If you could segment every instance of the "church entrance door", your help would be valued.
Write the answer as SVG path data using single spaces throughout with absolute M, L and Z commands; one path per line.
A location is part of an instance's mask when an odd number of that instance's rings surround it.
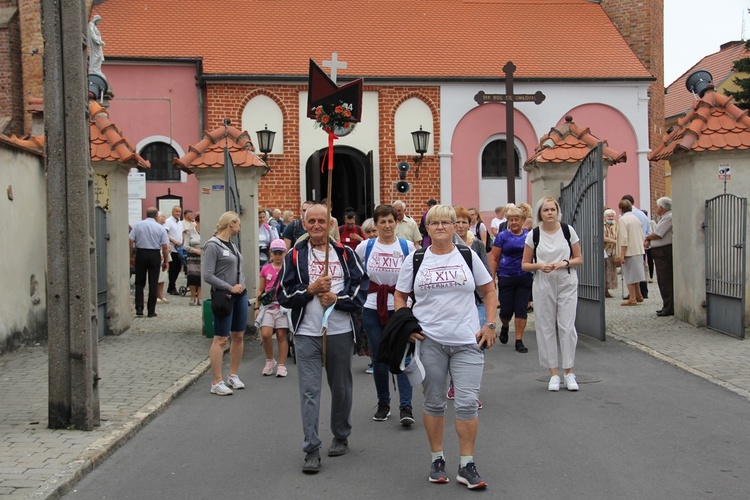
M 342 224 L 345 207 L 352 207 L 357 214 L 357 223 L 361 225 L 364 220 L 372 216 L 374 199 L 373 194 L 373 171 L 372 152 L 366 155 L 357 149 L 347 146 L 335 146 L 334 151 L 334 164 L 332 186 L 332 215 Z M 317 201 L 324 199 L 327 195 L 328 169 L 321 170 L 324 161 L 327 168 L 328 161 L 326 156 L 327 148 L 316 151 L 309 158 L 306 165 L 307 192 L 306 198 Z

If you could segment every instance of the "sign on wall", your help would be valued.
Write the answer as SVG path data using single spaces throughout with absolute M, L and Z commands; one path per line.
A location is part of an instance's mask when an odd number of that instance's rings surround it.
M 142 199 L 146 199 L 146 174 L 132 169 L 128 176 L 128 198 L 133 199 L 133 198 Z
M 107 212 L 110 210 L 110 197 L 109 174 L 105 173 L 94 173 L 94 197 L 95 205 Z
M 142 203 L 141 199 L 136 198 L 132 198 L 128 200 L 128 221 L 130 226 L 133 226 L 142 219 Z

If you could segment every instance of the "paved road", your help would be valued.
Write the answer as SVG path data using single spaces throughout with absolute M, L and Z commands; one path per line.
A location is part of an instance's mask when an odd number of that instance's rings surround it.
M 487 356 L 482 391 L 481 427 L 475 456 L 480 471 L 490 486 L 486 495 L 515 499 L 562 498 L 592 499 L 613 498 L 660 499 L 746 499 L 750 490 L 746 455 L 750 445 L 750 436 L 745 430 L 750 402 L 741 396 L 616 341 L 602 342 L 581 337 L 576 361 L 581 391 L 548 393 L 545 372 L 539 368 L 533 335 L 528 336 L 529 355 L 515 354 L 510 344 L 492 349 Z M 340 458 L 323 457 L 323 471 L 314 477 L 301 474 L 301 436 L 295 365 L 290 364 L 290 377 L 283 379 L 261 377 L 261 351 L 255 342 L 247 352 L 240 373 L 249 388 L 225 399 L 208 394 L 209 376 L 202 377 L 157 418 L 64 496 L 69 499 L 135 498 L 287 498 L 304 496 L 314 498 L 454 498 L 466 490 L 452 479 L 449 485 L 428 484 L 429 452 L 421 420 L 410 429 L 402 428 L 393 417 L 387 422 L 372 422 L 376 394 L 370 377 L 364 373 L 365 359 L 355 358 L 355 399 L 350 453 Z M 453 412 L 450 408 L 445 443 L 449 472 L 454 475 L 458 459 L 457 441 L 451 425 Z M 326 448 L 330 439 L 325 395 L 321 417 L 321 432 Z M 415 391 L 416 416 L 421 415 L 421 391 Z

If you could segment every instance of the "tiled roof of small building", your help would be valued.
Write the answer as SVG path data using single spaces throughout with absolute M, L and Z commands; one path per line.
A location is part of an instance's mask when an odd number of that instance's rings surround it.
M 309 57 L 320 63 L 336 52 L 349 67 L 339 73 L 343 78 L 353 77 L 402 79 L 458 79 L 503 77 L 502 66 L 511 59 L 518 68 L 515 78 L 554 79 L 653 79 L 619 33 L 600 5 L 587 0 L 332 0 L 327 2 L 250 0 L 239 2 L 192 0 L 173 2 L 146 0 L 108 0 L 94 6 L 92 13 L 102 17 L 99 27 L 106 44 L 106 58 L 201 58 L 203 72 L 208 75 L 239 75 L 307 78 Z
M 20 138 L 12 134 L 10 137 L 0 134 L 0 142 L 4 143 L 7 145 L 20 148 L 37 155 L 44 156 L 45 140 L 44 136 L 30 136 L 27 138 Z
M 685 117 L 681 118 L 673 131 L 664 139 L 664 143 L 647 156 L 652 161 L 664 159 L 676 154 L 685 153 L 692 151 L 743 150 L 750 149 L 750 118 L 747 110 L 742 110 L 733 103 L 733 98 L 721 94 L 715 91 L 711 83 L 703 97 L 693 105 L 692 109 Z
M 253 153 L 254 149 L 250 136 L 247 131 L 243 131 L 231 126 L 226 128 L 220 127 L 210 132 L 204 132 L 203 139 L 193 146 L 189 146 L 189 152 L 181 158 L 172 160 L 174 166 L 189 173 L 194 173 L 194 169 L 215 168 L 224 168 L 224 149 L 227 144 L 234 168 L 257 167 L 267 168 L 266 163 Z
M 122 135 L 120 130 L 110 121 L 108 111 L 100 104 L 92 100 L 89 104 L 90 119 L 89 120 L 91 161 L 99 161 L 118 162 L 124 165 L 130 165 L 142 168 L 150 168 L 150 163 L 140 156 L 130 144 Z
M 540 138 L 540 143 L 535 149 L 535 154 L 530 157 L 523 166 L 525 170 L 536 166 L 540 163 L 574 163 L 581 162 L 585 157 L 599 142 L 603 142 L 603 149 L 604 161 L 613 164 L 626 161 L 627 157 L 625 152 L 620 153 L 608 147 L 606 140 L 601 140 L 591 134 L 590 129 L 581 127 L 574 123 L 572 116 L 568 115 L 565 118 L 565 123 L 558 128 L 551 128 L 549 133 Z
M 740 41 L 724 43 L 718 52 L 708 55 L 703 58 L 667 87 L 667 93 L 665 97 L 665 119 L 679 115 L 689 110 L 695 101 L 693 94 L 687 90 L 685 83 L 688 76 L 698 69 L 702 69 L 710 72 L 717 88 L 723 85 L 726 80 L 734 75 L 733 62 L 744 57 L 750 57 L 750 52 L 745 47 L 746 42 Z

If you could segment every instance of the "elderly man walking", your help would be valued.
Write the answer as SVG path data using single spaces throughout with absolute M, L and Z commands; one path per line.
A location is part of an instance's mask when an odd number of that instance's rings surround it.
M 182 268 L 182 262 L 179 256 L 179 249 L 183 243 L 183 239 L 184 227 L 180 219 L 183 209 L 179 206 L 174 206 L 170 217 L 168 217 L 164 225 L 166 229 L 169 240 L 172 246 L 171 253 L 172 260 L 169 264 L 169 278 L 167 292 L 171 295 L 179 295 L 176 286 L 176 281 Z
M 304 215 L 304 225 L 309 237 L 297 243 L 286 256 L 282 273 L 282 292 L 277 295 L 281 306 L 291 309 L 295 335 L 295 347 L 304 439 L 303 450 L 306 454 L 303 469 L 304 473 L 317 473 L 321 466 L 320 449 L 322 442 L 319 436 L 319 421 L 323 363 L 331 395 L 331 409 L 330 424 L 333 440 L 327 456 L 339 456 L 348 452 L 348 438 L 351 432 L 352 387 L 353 383 L 351 367 L 354 344 L 354 313 L 361 310 L 367 297 L 369 280 L 359 259 L 350 248 L 335 242 L 329 238 L 329 219 L 325 205 L 315 204 L 308 208 Z M 322 333 L 322 324 L 327 317 L 327 330 L 325 339 Z M 325 256 L 328 247 L 329 261 L 326 269 Z
M 149 290 L 147 307 L 148 317 L 156 317 L 155 307 L 156 307 L 158 281 L 160 268 L 166 270 L 169 253 L 169 241 L 166 229 L 156 221 L 158 210 L 154 207 L 147 208 L 147 218 L 135 224 L 129 235 L 130 243 L 130 255 L 131 263 L 135 269 L 135 307 L 137 316 L 143 316 L 144 300 L 144 288 L 148 278 Z
M 656 266 L 658 286 L 663 300 L 663 307 L 655 313 L 659 316 L 674 316 L 673 280 L 672 239 L 672 202 L 670 198 L 662 197 L 656 201 L 656 213 L 660 218 L 654 231 L 647 236 L 645 245 L 650 248 Z
M 420 248 L 420 244 L 422 240 L 422 236 L 419 230 L 418 224 L 410 217 L 406 215 L 406 205 L 404 201 L 400 200 L 396 200 L 391 204 L 397 213 L 396 222 L 395 236 L 401 238 L 412 241 L 417 249 Z

